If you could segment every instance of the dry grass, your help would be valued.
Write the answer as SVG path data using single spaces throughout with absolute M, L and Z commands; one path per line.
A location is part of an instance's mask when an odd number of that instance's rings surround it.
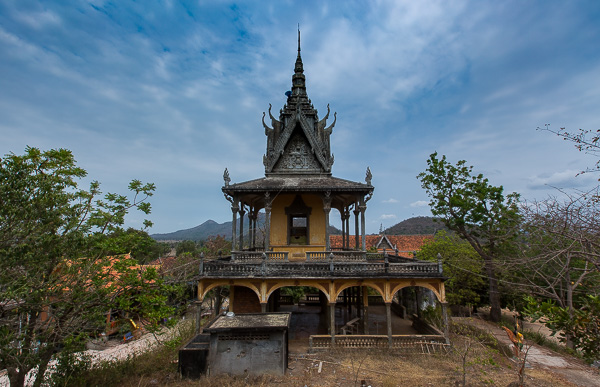
M 180 380 L 176 373 L 176 365 L 172 363 L 170 371 L 163 370 L 141 375 L 133 374 L 112 385 L 129 386 L 201 386 L 214 387 L 266 386 L 360 386 L 362 381 L 372 386 L 457 386 L 462 379 L 461 358 L 455 353 L 432 355 L 417 355 L 405 356 L 373 351 L 332 351 L 290 359 L 289 369 L 285 376 L 266 375 L 258 376 L 239 376 L 221 375 L 202 378 L 198 380 Z M 469 356 L 469 364 L 467 368 L 467 385 L 483 385 L 506 386 L 517 380 L 515 365 L 503 355 L 485 348 L 474 349 Z M 542 370 L 527 370 L 527 386 L 572 386 L 559 377 Z M 321 361 L 323 362 L 321 372 L 317 372 Z
M 471 332 L 470 337 L 464 334 L 455 334 L 452 338 L 455 349 L 446 354 L 428 355 L 401 355 L 379 350 L 339 350 L 314 354 L 294 355 L 290 357 L 288 372 L 283 376 L 268 375 L 256 376 L 237 376 L 221 375 L 202 378 L 198 380 L 181 380 L 177 373 L 177 349 L 164 347 L 129 360 L 122 364 L 107 365 L 90 373 L 85 384 L 90 385 L 142 387 L 143 386 L 205 386 L 209 387 L 264 386 L 360 386 L 362 381 L 371 386 L 458 386 L 462 381 L 463 349 L 469 346 L 466 358 L 466 377 L 467 385 L 480 386 L 484 385 L 507 386 L 518 380 L 515 365 L 494 342 L 476 332 Z M 526 386 L 573 386 L 558 376 L 544 370 L 528 369 L 526 373 Z M 319 365 L 322 361 L 320 374 Z

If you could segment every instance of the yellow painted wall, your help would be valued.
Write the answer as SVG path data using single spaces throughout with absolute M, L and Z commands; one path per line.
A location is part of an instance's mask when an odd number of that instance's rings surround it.
M 309 245 L 288 245 L 287 239 L 288 231 L 288 218 L 285 212 L 285 208 L 290 206 L 297 194 L 283 194 L 277 196 L 273 201 L 271 213 L 270 236 L 270 245 L 274 251 L 288 251 L 290 260 L 304 258 L 305 251 L 324 251 L 326 242 L 325 237 L 325 216 L 322 199 L 316 195 L 308 194 L 300 195 L 307 206 L 312 208 L 309 218 Z

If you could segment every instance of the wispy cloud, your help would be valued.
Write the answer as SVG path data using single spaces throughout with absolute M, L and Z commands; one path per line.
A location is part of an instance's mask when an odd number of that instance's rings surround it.
M 381 219 L 402 219 L 427 211 L 422 189 L 415 176 L 426 168 L 427 155 L 437 150 L 454 162 L 463 158 L 495 183 L 529 198 L 544 198 L 555 186 L 581 188 L 598 183 L 593 175 L 573 176 L 596 162 L 566 143 L 534 129 L 548 122 L 554 127 L 595 128 L 600 97 L 600 52 L 596 49 L 600 36 L 600 26 L 591 15 L 600 15 L 600 3 L 560 3 L 549 7 L 542 1 L 515 3 L 511 8 L 500 2 L 456 1 L 347 3 L 342 13 L 319 1 L 261 3 L 182 2 L 142 3 L 124 0 L 116 7 L 102 0 L 79 4 L 34 1 L 0 2 L 0 132 L 0 155 L 12 151 L 20 154 L 26 146 L 70 148 L 90 176 L 103 182 L 104 191 L 120 191 L 132 177 L 155 182 L 159 190 L 153 199 L 154 233 L 195 226 L 208 219 L 228 221 L 231 213 L 220 191 L 223 170 L 227 166 L 235 183 L 263 176 L 266 141 L 260 118 L 271 102 L 275 116 L 285 102 L 284 92 L 290 88 L 296 52 L 296 28 L 288 20 L 299 20 L 302 31 L 302 52 L 309 95 L 322 118 L 328 102 L 339 118 L 330 141 L 335 158 L 334 176 L 362 182 L 367 165 L 372 169 L 376 197 L 368 203 L 369 232 L 376 232 Z

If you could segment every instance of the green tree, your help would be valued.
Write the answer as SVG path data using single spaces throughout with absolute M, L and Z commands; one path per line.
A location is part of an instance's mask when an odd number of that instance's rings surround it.
M 560 339 L 566 342 L 568 336 L 573 342 L 575 347 L 581 350 L 585 358 L 590 362 L 600 357 L 600 296 L 596 295 L 588 295 L 582 301 L 577 309 L 571 310 L 569 308 L 556 305 L 553 301 L 540 301 L 532 297 L 527 297 L 528 304 L 525 310 L 526 314 L 533 317 L 534 321 L 541 318 L 545 319 L 544 324 L 551 329 L 553 335 L 560 332 Z
M 49 362 L 57 349 L 80 340 L 104 327 L 106 313 L 112 308 L 119 308 L 146 318 L 155 325 L 172 310 L 165 305 L 165 288 L 153 269 L 141 270 L 131 258 L 116 259 L 107 256 L 107 252 L 120 252 L 115 240 L 121 235 L 126 213 L 135 208 L 147 214 L 151 211 L 148 200 L 155 188 L 153 184 L 144 184 L 135 179 L 128 185 L 133 197 L 109 193 L 100 198 L 99 182 L 93 181 L 88 190 L 79 189 L 77 180 L 86 176 L 86 171 L 78 167 L 71 152 L 64 149 L 42 151 L 28 146 L 24 155 L 7 154 L 0 163 L 0 369 L 6 369 L 12 386 L 22 386 L 29 371 L 37 369 L 34 385 L 40 386 Z M 143 221 L 146 228 L 152 224 L 148 221 Z
M 229 255 L 232 248 L 231 241 L 226 239 L 223 235 L 218 235 L 216 236 L 210 236 L 202 245 L 200 249 L 205 255 L 207 257 L 214 257 L 220 255 Z
M 427 161 L 428 168 L 418 176 L 429 197 L 432 214 L 441 218 L 448 229 L 457 233 L 460 237 L 465 239 L 482 258 L 489 285 L 490 317 L 493 321 L 500 321 L 501 315 L 501 309 L 496 262 L 508 246 L 508 242 L 516 239 L 520 217 L 517 205 L 519 195 L 513 192 L 505 197 L 502 186 L 497 187 L 490 184 L 488 180 L 481 174 L 476 175 L 472 173 L 473 166 L 467 166 L 464 160 L 458 161 L 456 165 L 449 163 L 444 155 L 440 160 L 434 152 Z
M 444 275 L 448 278 L 445 283 L 446 297 L 448 302 L 452 305 L 469 305 L 475 307 L 479 306 L 482 301 L 482 297 L 486 292 L 486 287 L 484 277 L 483 261 L 479 255 L 468 242 L 460 238 L 455 234 L 450 234 L 444 231 L 440 231 L 435 235 L 434 240 L 427 242 L 416 255 L 418 259 L 434 261 L 438 259 L 438 255 L 442 257 Z
M 135 229 L 130 227 L 125 230 L 120 230 L 111 234 L 111 238 L 113 246 L 106 252 L 109 254 L 118 254 L 124 251 L 129 252 L 138 263 L 142 264 L 146 264 L 156 259 L 160 256 L 165 254 L 170 250 L 170 246 L 168 244 L 155 241 L 145 230 Z
M 189 240 L 186 240 L 179 242 L 176 247 L 176 255 L 179 256 L 185 253 L 190 253 L 188 254 L 195 255 L 198 251 L 198 247 L 196 243 L 196 242 Z

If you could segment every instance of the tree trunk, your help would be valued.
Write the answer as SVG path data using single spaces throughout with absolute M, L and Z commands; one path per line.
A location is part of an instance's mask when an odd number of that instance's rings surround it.
M 40 362 L 39 363 L 36 377 L 32 387 L 40 387 L 44 379 L 44 375 L 47 369 L 49 363 L 52 357 L 53 351 L 53 345 L 51 348 L 47 348 L 44 352 L 40 358 Z
M 11 387 L 23 387 L 25 382 L 25 377 L 27 373 L 29 370 L 23 369 L 25 368 L 19 369 L 18 369 L 14 367 L 8 367 L 7 370 L 9 381 Z
M 567 272 L 566 279 L 567 293 L 566 297 L 567 305 L 568 310 L 570 319 L 572 319 L 573 315 L 573 286 L 571 283 L 570 272 Z M 572 335 L 566 332 L 565 333 L 565 343 L 567 348 L 574 349 L 574 345 Z
M 213 310 L 215 317 L 218 316 L 219 316 L 221 308 L 222 301 L 221 292 L 221 287 L 217 287 L 215 290 L 214 307 L 214 312 Z
M 501 322 L 501 308 L 499 292 L 498 287 L 498 281 L 494 265 L 492 258 L 488 256 L 484 256 L 484 264 L 486 272 L 489 282 L 489 290 L 490 312 L 490 320 L 493 322 Z

